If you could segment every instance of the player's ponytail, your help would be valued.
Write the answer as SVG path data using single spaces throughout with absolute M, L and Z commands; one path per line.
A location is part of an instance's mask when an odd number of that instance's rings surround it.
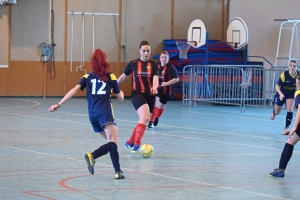
M 104 52 L 99 48 L 97 48 L 94 52 L 91 59 L 90 63 L 90 67 L 91 65 L 93 71 L 100 79 L 101 80 L 105 82 L 107 81 L 106 73 L 107 73 L 110 67 L 109 62 L 108 64 L 106 60 L 107 58 L 106 53 Z

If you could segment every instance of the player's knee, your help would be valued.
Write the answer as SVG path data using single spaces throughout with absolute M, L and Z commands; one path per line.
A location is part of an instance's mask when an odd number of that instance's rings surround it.
M 117 150 L 117 146 L 115 142 L 108 142 L 109 149 L 108 147 L 109 152 L 112 152 Z
M 150 113 L 145 113 L 140 119 L 140 121 L 146 124 L 146 123 L 150 121 Z

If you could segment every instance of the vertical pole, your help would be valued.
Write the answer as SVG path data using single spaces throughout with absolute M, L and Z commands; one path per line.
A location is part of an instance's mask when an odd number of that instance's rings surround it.
M 204 64 L 207 65 L 208 65 L 208 42 L 209 34 L 210 33 L 206 32 L 206 37 L 205 52 L 205 60 Z
M 47 72 L 46 74 L 47 70 L 47 63 L 44 63 L 43 66 L 43 98 L 47 97 L 46 96 L 46 88 L 47 80 L 46 82 L 47 76 Z
M 297 24 L 294 22 L 292 30 L 292 33 L 290 45 L 289 55 L 287 64 L 288 66 L 291 59 L 291 57 L 292 53 L 291 55 L 293 47 L 294 34 L 295 28 Z
M 122 71 L 121 68 L 121 50 L 122 46 L 121 38 L 122 31 L 121 33 L 122 17 L 122 0 L 119 0 L 119 16 L 118 31 L 119 29 L 118 34 L 118 39 L 120 42 L 120 44 L 121 46 L 119 46 L 118 51 L 118 74 L 119 72 L 118 76 L 120 76 Z
M 174 0 L 171 0 L 171 21 L 170 25 L 171 23 L 170 28 L 170 38 L 173 39 L 174 35 L 173 30 L 174 32 Z
M 225 41 L 224 36 L 225 30 L 224 25 L 225 27 L 224 23 L 225 25 L 225 5 L 224 1 L 226 0 L 222 0 L 222 13 L 221 22 L 222 28 L 221 26 L 222 31 L 221 29 L 222 36 L 221 34 L 222 40 L 223 41 Z
M 244 69 L 248 63 L 247 64 L 248 54 L 248 44 L 247 44 L 244 49 L 243 52 L 244 50 Z
M 193 82 L 193 68 L 194 67 L 190 66 L 189 75 L 189 88 L 188 97 L 189 107 L 193 106 L 192 105 L 192 96 L 193 86 L 192 88 Z
M 281 37 L 282 28 L 285 23 L 286 22 L 282 22 L 282 25 L 281 23 L 279 33 L 278 40 L 277 49 L 276 53 L 275 66 L 277 66 L 278 57 L 279 53 L 279 49 Z
M 299 21 L 297 21 L 295 25 L 296 33 L 296 42 L 297 54 L 297 58 L 299 58 L 299 46 L 298 43 L 299 45 L 298 36 L 299 36 L 298 31 L 297 24 L 298 26 Z
M 73 59 L 73 52 L 74 36 L 74 17 L 72 12 L 71 25 L 71 42 L 70 49 L 71 47 L 70 54 L 70 72 L 72 72 L 73 66 L 72 67 Z
M 11 94 L 10 88 L 11 90 L 10 84 L 11 78 L 10 74 L 11 70 L 10 71 L 11 65 L 10 67 L 11 61 L 11 29 L 12 25 L 11 21 L 12 11 L 12 5 L 10 4 L 8 8 L 8 62 L 7 77 L 8 77 L 7 80 L 7 96 L 10 96 Z
M 68 0 L 65 0 L 65 17 L 64 15 L 65 20 L 65 24 L 64 39 L 64 91 L 63 89 L 64 94 L 66 94 L 66 90 L 67 78 L 67 38 L 68 40 L 67 33 L 67 16 L 68 4 Z M 73 19 L 73 14 L 72 16 L 72 21 Z
M 92 18 L 92 52 L 94 52 L 95 48 L 95 16 L 93 13 Z

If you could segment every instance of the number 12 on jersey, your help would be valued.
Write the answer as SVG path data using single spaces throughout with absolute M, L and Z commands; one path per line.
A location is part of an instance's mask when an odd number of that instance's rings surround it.
M 92 86 L 92 93 L 93 95 L 98 94 L 96 95 L 106 94 L 106 91 L 104 90 L 106 86 L 106 83 L 102 81 L 98 80 L 98 84 L 101 83 L 102 83 L 102 84 L 98 91 L 97 92 L 96 94 L 97 79 L 93 79 L 91 80 Z

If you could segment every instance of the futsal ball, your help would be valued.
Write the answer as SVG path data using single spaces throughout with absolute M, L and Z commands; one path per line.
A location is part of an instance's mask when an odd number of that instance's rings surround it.
M 144 158 L 148 158 L 152 156 L 153 152 L 153 147 L 149 144 L 143 144 L 139 149 L 140 152 Z

